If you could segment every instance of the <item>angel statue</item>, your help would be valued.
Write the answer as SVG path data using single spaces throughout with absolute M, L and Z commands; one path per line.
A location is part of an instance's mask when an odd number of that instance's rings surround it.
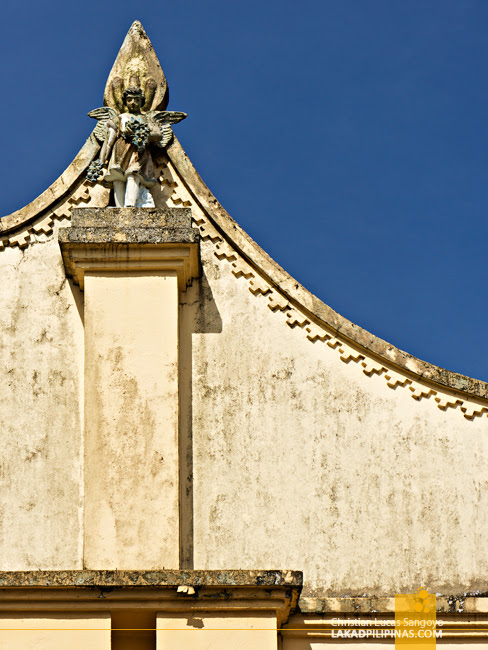
M 142 109 L 146 103 L 144 92 L 139 86 L 131 85 L 121 93 L 121 107 L 125 108 L 127 112 L 122 112 L 110 107 L 103 107 L 92 110 L 87 116 L 99 120 L 94 132 L 96 138 L 103 143 L 99 159 L 91 162 L 87 171 L 87 179 L 93 182 L 100 180 L 113 185 L 115 203 L 115 207 L 154 207 L 154 202 L 149 190 L 157 183 L 155 176 L 151 150 L 153 146 L 163 148 L 170 142 L 172 135 L 171 125 L 179 122 L 188 116 L 182 112 L 153 110 L 143 113 Z M 105 174 L 103 169 L 108 159 L 108 165 Z

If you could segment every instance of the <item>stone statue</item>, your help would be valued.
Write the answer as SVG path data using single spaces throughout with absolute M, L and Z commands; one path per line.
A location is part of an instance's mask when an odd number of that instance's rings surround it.
M 156 82 L 150 79 L 146 83 L 146 95 L 137 83 L 139 78 L 132 77 L 131 85 L 124 90 L 122 80 L 118 78 L 113 80 L 113 93 L 118 109 L 108 106 L 94 109 L 87 115 L 99 121 L 94 131 L 95 136 L 102 144 L 99 159 L 92 162 L 87 169 L 87 178 L 93 182 L 101 180 L 114 186 L 115 207 L 154 207 L 154 202 L 149 190 L 157 183 L 154 172 L 151 150 L 155 147 L 164 148 L 170 142 L 172 135 L 171 125 L 179 122 L 187 117 L 186 113 L 172 111 L 150 110 L 144 113 L 144 108 L 152 105 Z M 104 167 L 108 160 L 107 168 L 104 172 Z

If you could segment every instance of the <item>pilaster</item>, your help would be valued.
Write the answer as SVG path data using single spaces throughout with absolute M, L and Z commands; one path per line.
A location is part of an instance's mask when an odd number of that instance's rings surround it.
M 60 230 L 59 240 L 67 273 L 84 292 L 85 355 L 84 402 L 84 566 L 90 568 L 147 570 L 179 567 L 178 386 L 178 315 L 179 295 L 199 272 L 198 234 L 191 226 L 191 212 L 187 209 L 169 209 L 107 208 L 73 210 L 71 228 Z

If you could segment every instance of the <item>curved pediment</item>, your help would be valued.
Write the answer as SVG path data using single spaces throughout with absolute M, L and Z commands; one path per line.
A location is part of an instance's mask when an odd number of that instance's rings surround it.
M 392 390 L 403 388 L 416 400 L 428 399 L 435 406 L 443 410 L 454 408 L 468 419 L 488 415 L 488 384 L 438 367 L 416 358 L 368 332 L 340 315 L 306 289 L 266 254 L 228 214 L 206 186 L 174 136 L 166 149 L 162 148 L 152 156 L 157 184 L 150 188 L 155 207 L 192 207 L 194 222 L 198 227 L 208 252 L 217 263 L 229 267 L 237 282 L 245 282 L 256 299 L 263 300 L 284 326 L 300 329 L 311 345 L 326 345 L 335 350 L 342 362 L 356 364 L 359 371 L 369 376 L 380 376 Z M 17 246 L 24 248 L 53 237 L 57 223 L 69 221 L 71 208 L 75 206 L 108 207 L 114 199 L 110 184 L 100 178 L 98 183 L 86 177 L 87 169 L 100 153 L 103 143 L 92 134 L 66 171 L 42 194 L 28 205 L 0 220 L 0 249 Z M 120 109 L 121 92 L 135 83 L 143 89 L 146 99 L 146 111 L 165 109 L 168 95 L 167 83 L 151 44 L 140 23 L 136 22 L 130 29 L 108 79 L 103 104 Z
M 47 234 L 52 231 L 52 226 L 55 219 L 60 216 L 63 206 L 73 198 L 80 199 L 85 198 L 90 191 L 85 182 L 85 174 L 89 164 L 98 153 L 100 146 L 93 135 L 88 138 L 85 144 L 67 169 L 39 196 L 30 203 L 0 220 L 0 250 L 6 246 L 18 246 L 25 247 L 37 233 L 43 232 Z

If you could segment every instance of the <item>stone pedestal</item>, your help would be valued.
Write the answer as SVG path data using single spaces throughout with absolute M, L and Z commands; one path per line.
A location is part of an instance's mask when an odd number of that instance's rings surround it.
M 73 210 L 72 227 L 60 231 L 60 243 L 67 272 L 84 291 L 85 350 L 84 407 L 85 430 L 84 509 L 84 564 L 87 568 L 122 569 L 178 568 L 179 563 L 178 392 L 178 295 L 199 272 L 198 251 L 198 232 L 191 228 L 191 214 L 189 209 L 160 210 L 129 208 L 87 209 Z

